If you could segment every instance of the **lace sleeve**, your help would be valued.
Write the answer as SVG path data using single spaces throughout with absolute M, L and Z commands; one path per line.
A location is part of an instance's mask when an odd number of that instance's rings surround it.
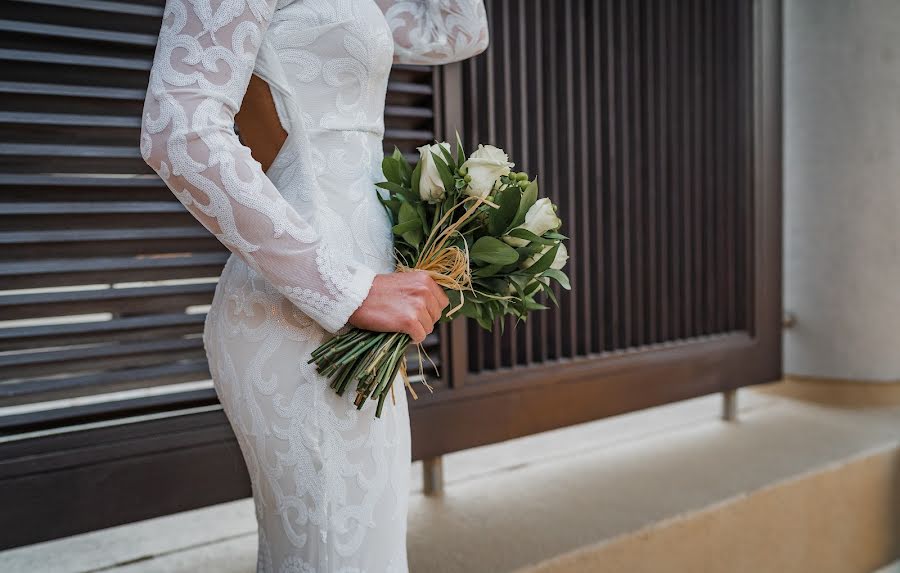
M 331 333 L 337 333 L 366 297 L 375 276 L 373 270 L 336 255 L 320 232 L 315 204 L 298 211 L 288 204 L 234 132 L 234 118 L 247 89 L 257 53 L 273 11 L 275 0 L 167 0 L 144 107 L 140 145 L 143 158 L 161 177 L 187 209 L 229 249 L 242 258 L 306 314 Z
M 376 0 L 384 14 L 394 38 L 394 63 L 435 65 L 459 61 L 479 54 L 487 48 L 489 40 L 488 26 L 483 0 Z

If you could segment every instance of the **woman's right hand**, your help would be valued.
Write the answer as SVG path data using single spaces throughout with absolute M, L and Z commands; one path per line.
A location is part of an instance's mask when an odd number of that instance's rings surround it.
M 420 343 L 433 331 L 434 325 L 440 318 L 443 310 L 449 303 L 448 298 L 441 287 L 424 271 L 411 271 L 376 275 L 367 297 L 356 311 L 350 316 L 349 323 L 356 327 L 367 330 L 382 332 L 402 332 L 408 334 L 414 343 Z

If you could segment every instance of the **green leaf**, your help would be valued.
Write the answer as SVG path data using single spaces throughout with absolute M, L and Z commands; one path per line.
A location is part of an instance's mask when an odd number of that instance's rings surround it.
M 548 269 L 542 273 L 542 276 L 553 278 L 555 280 L 559 283 L 561 287 L 567 290 L 571 290 L 570 282 L 566 274 L 559 270 L 555 269 Z
M 529 299 L 526 299 L 525 304 L 525 308 L 527 311 L 540 310 L 545 310 L 550 308 L 546 306 Z
M 484 317 L 478 317 L 476 320 L 479 325 L 485 330 L 491 332 L 493 328 L 493 320 L 490 320 Z
M 520 260 L 524 260 L 530 257 L 543 250 L 545 246 L 538 243 L 530 243 L 523 247 L 517 247 L 517 251 L 519 252 L 520 256 Z
M 404 183 L 400 173 L 400 166 L 397 160 L 392 157 L 384 157 L 382 161 L 382 170 L 387 181 L 400 185 Z
M 517 296 L 519 299 L 519 303 L 521 306 L 521 301 L 525 299 L 526 297 L 525 289 L 526 285 L 524 282 L 517 277 L 510 277 L 510 283 L 514 286 Z
M 447 164 L 440 156 L 433 152 L 432 155 L 435 161 L 436 166 L 444 186 L 445 191 L 449 191 L 455 189 L 455 178 Z
M 526 295 L 532 295 L 538 290 L 542 288 L 543 284 L 538 280 L 533 280 L 526 285 L 525 291 Z
M 385 199 L 379 195 L 378 198 L 382 205 L 387 209 L 392 221 L 397 220 L 399 210 L 401 203 L 401 201 L 395 198 Z
M 399 196 L 404 198 L 407 202 L 417 202 L 419 199 L 417 194 L 414 195 L 411 190 L 400 184 L 388 181 L 376 183 L 376 186 L 387 190 L 391 193 L 393 197 Z
M 529 242 L 542 245 L 551 245 L 556 244 L 557 241 L 552 240 L 537 236 L 532 232 L 520 227 L 517 227 L 508 232 L 507 235 L 517 238 L 529 241 Z
M 410 177 L 410 185 L 412 193 L 415 197 L 420 197 L 419 187 L 420 183 L 421 173 L 421 160 L 413 170 Z
M 490 264 L 483 267 L 478 268 L 472 272 L 473 276 L 480 277 L 488 277 L 492 276 L 501 270 L 504 265 L 500 264 Z
M 508 284 L 507 280 L 495 277 L 487 277 L 480 280 L 480 284 L 484 286 L 486 290 L 498 296 L 504 296 L 506 288 Z
M 415 207 L 409 203 L 405 202 L 401 205 L 399 212 L 399 225 L 410 223 L 414 224 L 414 228 L 404 232 L 401 235 L 406 242 L 418 249 L 423 237 L 422 229 L 421 227 L 422 223 Z
M 460 304 L 460 292 L 455 290 L 450 289 L 446 289 L 445 292 L 446 296 L 448 297 L 449 303 L 442 311 L 442 320 L 447 318 L 446 313 L 455 308 Z M 453 316 L 449 317 L 450 320 L 457 315 L 455 314 L 463 311 L 460 309 L 455 311 Z
M 514 249 L 502 241 L 491 236 L 483 236 L 474 243 L 470 250 L 470 257 L 474 260 L 491 264 L 507 265 L 516 262 L 519 256 L 515 249 Z
M 503 234 L 516 214 L 522 194 L 517 186 L 509 186 L 499 191 L 495 200 L 499 207 L 491 211 L 489 220 L 488 229 L 491 234 L 496 236 Z
M 452 173 L 456 172 L 457 167 L 448 147 L 450 146 L 437 145 L 448 167 Z
M 463 149 L 463 145 L 458 131 L 456 131 L 456 139 L 457 147 L 456 151 L 457 155 L 457 165 L 462 166 L 465 162 L 467 158 L 465 153 Z
M 521 272 L 532 275 L 539 275 L 548 269 L 553 262 L 559 249 L 559 244 L 554 245 L 531 266 L 525 269 Z
M 557 240 L 567 240 L 570 238 L 557 232 L 551 231 L 546 233 L 545 232 L 544 237 L 547 238 Z
M 406 186 L 410 186 L 411 169 L 408 162 L 402 152 L 395 146 L 392 158 L 396 161 L 403 184 Z
M 538 187 L 537 178 L 526 187 L 522 195 L 516 215 L 511 225 L 512 227 L 516 227 L 522 224 L 525 220 L 527 212 L 536 201 L 538 193 Z
M 544 289 L 543 289 L 554 304 L 554 305 L 558 307 L 559 303 L 555 294 L 552 288 L 546 285 L 544 285 Z
M 467 295 L 464 300 L 463 305 L 458 312 L 470 318 L 477 319 L 481 317 L 481 305 L 469 295 Z M 458 304 L 458 299 L 453 305 Z
M 404 223 L 410 221 L 419 222 L 419 216 L 417 211 L 415 207 L 410 203 L 404 202 L 401 206 L 399 212 L 399 219 L 400 223 Z
M 420 224 L 419 221 L 413 220 L 409 220 L 402 223 L 399 223 L 393 226 L 392 229 L 393 233 L 397 235 L 403 235 L 409 232 L 420 228 Z
M 426 212 L 424 203 L 419 202 L 415 204 L 415 206 L 421 222 L 423 232 L 427 235 L 430 231 Z

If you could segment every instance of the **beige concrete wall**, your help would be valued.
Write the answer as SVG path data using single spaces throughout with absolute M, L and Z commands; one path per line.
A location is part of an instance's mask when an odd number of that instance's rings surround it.
M 785 332 L 785 372 L 792 375 L 870 381 L 900 381 L 900 0 L 785 0 L 785 308 L 796 316 L 796 327 Z

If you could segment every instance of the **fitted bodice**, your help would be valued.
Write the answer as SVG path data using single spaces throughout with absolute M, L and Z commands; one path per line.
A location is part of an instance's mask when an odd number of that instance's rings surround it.
M 263 40 L 254 68 L 255 73 L 277 87 L 276 101 L 282 121 L 296 119 L 283 116 L 286 101 L 293 97 L 301 107 L 309 133 L 342 131 L 367 132 L 382 137 L 384 132 L 383 116 L 387 83 L 393 56 L 392 34 L 381 11 L 373 0 L 306 2 L 295 0 L 283 0 L 276 7 L 271 24 Z
M 383 180 L 381 169 L 385 97 L 393 55 L 392 35 L 382 12 L 372 0 L 309 3 L 296 0 L 284 0 L 276 6 L 270 26 L 262 42 L 253 71 L 269 84 L 281 123 L 289 137 L 266 174 L 289 203 L 314 200 L 327 205 L 327 232 L 335 235 L 334 244 L 343 243 L 341 257 L 350 257 L 378 273 L 392 270 L 390 221 L 377 200 L 375 182 Z M 324 198 L 302 193 L 302 170 L 295 169 L 301 150 L 297 147 L 308 142 L 312 169 Z M 299 129 L 306 134 L 305 138 L 296 136 Z
M 222 277 L 219 292 L 238 289 L 258 278 L 326 330 L 336 333 L 365 298 L 376 274 L 392 270 L 390 220 L 378 200 L 374 183 L 382 179 L 381 168 L 385 96 L 391 63 L 444 63 L 465 58 L 483 50 L 487 44 L 486 18 L 480 0 L 168 0 L 145 99 L 141 138 L 141 154 L 188 209 L 235 254 Z M 253 72 L 269 84 L 287 139 L 266 173 L 234 133 L 234 118 Z
M 316 202 L 321 214 L 320 233 L 330 234 L 339 258 L 349 258 L 379 273 L 392 270 L 390 221 L 377 200 L 375 182 L 383 179 L 381 169 L 385 95 L 393 56 L 392 36 L 381 11 L 373 1 L 307 3 L 295 0 L 287 0 L 277 6 L 255 62 L 254 73 L 269 84 L 279 118 L 289 136 L 266 174 L 286 200 L 296 208 L 303 208 L 302 202 Z M 303 178 L 309 173 L 297 167 L 306 143 L 317 187 L 303 185 Z M 233 272 L 222 278 L 228 281 Z

